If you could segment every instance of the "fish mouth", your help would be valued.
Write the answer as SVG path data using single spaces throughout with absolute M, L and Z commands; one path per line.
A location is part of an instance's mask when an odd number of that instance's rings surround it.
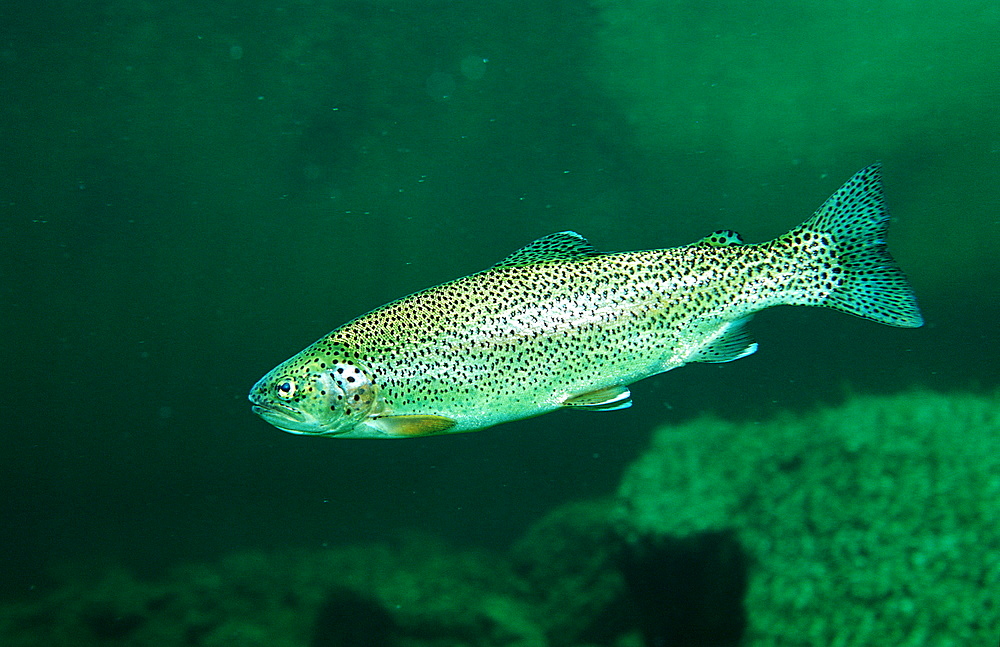
M 248 398 L 251 403 L 251 410 L 268 423 L 282 431 L 295 434 L 331 436 L 340 434 L 346 431 L 335 425 L 329 425 L 312 414 L 269 397 L 260 385 L 268 378 L 264 377 L 250 391 Z
M 266 415 L 283 416 L 293 420 L 301 418 L 301 414 L 290 408 L 282 405 L 258 402 L 254 401 L 252 406 L 252 410 L 259 415 Z
M 342 434 L 344 430 L 326 428 L 310 415 L 283 405 L 279 403 L 265 403 L 253 402 L 252 411 L 273 426 L 282 431 L 294 434 L 331 436 Z
M 252 407 L 253 412 L 263 417 L 272 417 L 285 419 L 298 422 L 303 422 L 305 417 L 302 413 L 281 405 L 275 405 L 254 403 Z
M 252 411 L 270 424 L 284 431 L 291 433 L 316 433 L 316 424 L 304 413 L 278 403 L 265 403 L 253 400 Z

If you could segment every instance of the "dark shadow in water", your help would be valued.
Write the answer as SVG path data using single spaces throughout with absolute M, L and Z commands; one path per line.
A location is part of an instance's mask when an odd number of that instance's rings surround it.
M 394 622 L 387 610 L 378 602 L 355 591 L 344 588 L 337 588 L 330 591 L 325 602 L 320 606 L 314 626 L 310 647 L 391 647 L 396 644 Z
M 629 545 L 623 553 L 621 566 L 646 643 L 650 647 L 734 647 L 739 644 L 748 624 L 743 603 L 748 582 L 748 557 L 731 532 L 720 531 L 679 538 L 660 537 L 643 539 Z

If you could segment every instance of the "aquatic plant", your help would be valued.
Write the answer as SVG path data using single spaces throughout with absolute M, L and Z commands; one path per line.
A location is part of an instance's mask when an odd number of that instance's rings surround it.
M 627 540 L 635 542 L 650 536 L 687 537 L 730 531 L 753 561 L 745 604 L 748 618 L 746 645 L 834 644 L 846 647 L 877 644 L 922 645 L 932 636 L 937 645 L 991 644 L 1000 630 L 1000 614 L 995 593 L 1000 587 L 1000 409 L 996 398 L 919 392 L 887 398 L 861 397 L 837 408 L 760 423 L 737 423 L 708 418 L 658 430 L 647 453 L 631 466 L 621 485 L 616 524 Z

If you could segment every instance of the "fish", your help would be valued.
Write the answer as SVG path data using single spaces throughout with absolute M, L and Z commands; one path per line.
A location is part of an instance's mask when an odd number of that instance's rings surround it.
M 886 236 L 889 221 L 878 163 L 858 171 L 806 221 L 782 236 L 760 244 L 746 244 L 737 233 L 723 229 L 682 247 L 618 253 L 600 253 L 581 235 L 567 230 L 542 237 L 487 269 L 402 297 L 344 324 L 269 371 L 249 392 L 253 412 L 277 428 L 290 433 L 345 438 L 407 438 L 475 431 L 557 410 L 615 411 L 632 405 L 629 384 L 695 362 L 731 362 L 758 350 L 746 327 L 754 312 L 780 305 L 821 306 L 896 327 L 920 327 L 923 321 L 914 292 L 887 249 Z

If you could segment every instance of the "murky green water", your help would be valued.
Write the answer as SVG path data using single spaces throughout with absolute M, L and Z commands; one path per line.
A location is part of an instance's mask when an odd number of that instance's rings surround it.
M 1000 15 L 995 3 L 784 3 L 608 2 L 276 2 L 108 2 L 7 3 L 0 11 L 0 240 L 0 317 L 7 379 L 0 474 L 7 509 L 2 556 L 6 593 L 16 597 L 45 582 L 52 565 L 68 562 L 120 563 L 143 574 L 190 559 L 213 560 L 236 549 L 310 548 L 379 539 L 413 528 L 465 545 L 504 548 L 535 520 L 562 502 L 611 493 L 656 426 L 708 412 L 743 421 L 840 402 L 854 393 L 894 393 L 915 385 L 948 392 L 991 392 L 997 387 L 997 244 L 1000 207 L 1000 58 L 995 41 Z M 483 268 L 540 235 L 572 228 L 606 251 L 682 245 L 725 226 L 753 241 L 768 239 L 802 220 L 859 167 L 881 159 L 893 222 L 889 245 L 913 281 L 928 324 L 917 330 L 890 329 L 834 312 L 788 308 L 763 313 L 752 324 L 761 351 L 732 365 L 694 365 L 635 385 L 632 410 L 601 414 L 560 413 L 471 435 L 400 442 L 334 441 L 281 434 L 251 414 L 245 392 L 263 372 L 342 322 L 403 294 Z

